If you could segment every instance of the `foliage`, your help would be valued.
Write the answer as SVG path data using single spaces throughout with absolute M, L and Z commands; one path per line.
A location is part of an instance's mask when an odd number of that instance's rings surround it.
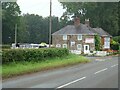
M 119 12 L 118 12 L 120 8 L 118 8 L 118 6 L 120 7 L 120 3 L 114 2 L 61 2 L 63 6 L 64 10 L 65 8 L 67 13 L 68 13 L 67 15 L 69 18 L 72 14 L 73 17 L 78 16 L 76 17 L 80 17 L 82 23 L 84 23 L 85 18 L 89 18 L 90 19 L 90 23 L 91 27 L 100 27 L 102 28 L 109 33 L 114 36 L 117 35 L 119 35 L 120 33 L 119 34 L 120 30 L 118 24 L 119 16 L 118 18 L 119 13 L 118 15 Z
M 14 36 L 15 24 L 19 24 L 20 23 L 19 20 L 20 22 L 20 17 L 19 16 L 21 12 L 19 7 L 17 3 L 15 2 L 3 2 L 2 5 L 2 39 L 3 43 L 9 43 L 14 42 Z
M 3 50 L 2 54 L 3 64 L 6 63 L 14 62 L 25 61 L 41 61 L 47 59 L 45 58 L 49 58 L 52 57 L 50 58 L 57 57 L 62 57 L 69 54 L 69 53 L 68 49 L 58 48 L 45 48 L 41 49 L 13 49 Z
M 2 49 L 10 49 L 11 47 L 11 45 L 2 45 Z
M 116 36 L 112 38 L 114 39 L 113 40 L 119 43 L 120 43 L 120 36 Z
M 99 35 L 95 35 L 95 49 L 96 51 L 100 51 L 102 49 L 101 44 L 101 40 Z
M 119 48 L 120 44 L 114 40 L 112 40 L 111 43 L 111 49 L 114 50 L 119 50 Z
M 7 78 L 23 74 L 33 73 L 39 71 L 48 70 L 60 67 L 65 67 L 65 66 L 77 64 L 82 63 L 86 63 L 90 61 L 86 58 L 85 57 L 72 54 L 70 54 L 68 55 L 63 57 L 55 58 L 57 57 L 51 58 L 49 58 L 43 61 L 44 62 L 37 61 L 39 62 L 22 62 L 14 63 L 4 64 L 2 67 L 2 76 L 3 80 L 5 78 Z

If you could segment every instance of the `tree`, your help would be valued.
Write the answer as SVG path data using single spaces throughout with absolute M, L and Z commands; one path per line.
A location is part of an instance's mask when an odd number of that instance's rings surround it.
M 67 13 L 70 15 L 71 15 L 75 16 L 80 17 L 82 23 L 84 23 L 85 18 L 89 18 L 90 19 L 90 23 L 91 27 L 101 27 L 106 31 L 112 35 L 115 36 L 115 35 L 119 35 L 118 32 L 120 32 L 120 30 L 118 24 L 119 17 L 118 16 L 118 5 L 120 5 L 116 2 L 73 2 L 75 3 L 71 2 L 62 2 L 63 8 L 65 8 Z
M 20 43 L 27 43 L 29 40 L 30 35 L 29 34 L 29 30 L 28 32 L 27 27 L 26 20 L 22 17 L 24 16 L 20 16 L 20 22 L 17 32 L 18 32 L 17 35 L 17 41 Z
M 21 35 L 21 33 L 19 37 L 21 37 L 20 39 L 22 39 L 22 43 L 24 40 L 24 42 L 33 43 L 39 43 L 43 42 L 48 43 L 49 39 L 49 17 L 43 17 L 38 15 L 32 14 L 23 14 L 25 15 L 21 16 L 21 20 L 22 18 L 21 22 L 24 22 L 20 25 L 23 27 L 19 28 L 23 30 L 18 30 L 22 33 L 25 33 L 23 34 L 22 35 L 26 36 L 25 37 L 24 39 L 23 36 L 21 36 Z M 58 17 L 52 16 L 52 33 L 53 33 L 59 29 L 59 22 Z M 24 27 L 24 31 L 23 29 Z
M 19 7 L 17 3 L 15 2 L 3 2 L 2 5 L 2 42 L 5 43 L 10 43 L 14 42 L 14 36 L 15 24 L 19 24 L 20 18 L 19 16 L 21 12 Z

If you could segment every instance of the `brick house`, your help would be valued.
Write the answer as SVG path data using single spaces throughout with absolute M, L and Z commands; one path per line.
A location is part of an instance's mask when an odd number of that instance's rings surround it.
M 107 50 L 110 49 L 110 43 L 112 39 L 112 36 L 101 28 L 93 28 L 93 32 L 97 33 L 100 37 L 101 39 L 101 43 L 103 47 L 102 48 L 103 50 Z
M 96 33 L 100 35 L 102 36 L 102 35 L 105 35 L 103 34 L 101 35 L 102 34 L 98 32 L 97 31 L 98 28 L 91 28 L 89 25 L 89 20 L 87 19 L 85 20 L 85 24 L 80 23 L 80 19 L 79 18 L 75 18 L 74 21 L 74 25 L 68 25 L 64 27 L 56 32 L 52 34 L 52 43 L 54 46 L 59 48 L 60 47 L 67 48 L 71 51 L 76 51 L 74 52 L 79 51 L 80 53 L 82 52 L 86 54 L 90 52 L 91 51 L 95 51 L 95 42 L 94 37 L 96 34 Z

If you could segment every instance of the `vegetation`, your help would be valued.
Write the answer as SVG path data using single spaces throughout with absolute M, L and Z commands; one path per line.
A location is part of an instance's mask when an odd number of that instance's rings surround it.
M 31 14 L 25 14 L 21 15 L 21 12 L 19 6 L 14 2 L 3 2 L 2 5 L 2 27 L 2 40 L 3 44 L 10 44 L 14 42 L 14 37 L 15 31 L 14 33 L 15 24 L 18 24 L 18 34 L 17 41 L 21 43 L 39 43 L 43 42 L 48 43 L 49 33 L 49 17 L 43 17 L 39 15 Z M 114 2 L 85 2 L 87 3 L 79 2 L 75 3 L 71 2 L 62 2 L 63 7 L 66 9 L 66 12 L 64 12 L 62 17 L 60 18 L 53 16 L 52 17 L 52 33 L 69 24 L 73 24 L 73 22 L 70 17 L 72 16 L 76 16 L 80 17 L 81 21 L 81 23 L 84 23 L 85 18 L 89 18 L 91 27 L 100 27 L 102 28 L 113 36 L 120 35 L 120 30 L 118 27 L 118 19 L 119 19 L 118 15 L 120 7 L 120 3 Z
M 4 64 L 2 67 L 2 76 L 4 78 L 2 79 L 7 78 L 20 75 L 23 74 L 25 74 L 39 71 L 52 69 L 60 67 L 64 67 L 65 66 L 77 64 L 82 63 L 86 63 L 90 61 L 82 56 L 75 55 L 73 54 L 69 54 L 68 56 L 62 57 L 49 58 L 44 60 L 41 62 L 42 61 L 35 62 L 31 61 L 29 62 L 25 61 L 27 62 L 12 63 L 8 64 Z
M 100 36 L 96 35 L 95 36 L 95 49 L 96 51 L 100 51 L 102 49 Z
M 10 49 L 11 47 L 11 45 L 7 44 L 3 45 L 2 44 L 2 49 Z
M 17 3 L 15 2 L 3 2 L 2 5 L 2 39 L 3 43 L 10 43 L 14 41 L 14 32 L 15 24 L 19 24 L 20 22 L 20 16 L 21 12 L 19 7 Z
M 120 45 L 120 36 L 117 36 L 113 37 L 113 40 L 119 43 Z
M 41 49 L 7 49 L 2 51 L 2 57 L 3 61 L 1 62 L 4 64 L 13 62 L 14 63 L 22 61 L 34 61 L 39 62 L 37 61 L 42 61 L 46 60 L 46 58 L 60 57 L 67 56 L 69 54 L 69 50 L 64 48 L 58 48 L 60 49 L 56 48 L 45 48 Z
M 65 10 L 66 8 L 66 12 L 64 16 L 63 14 L 63 17 L 68 18 L 72 17 L 70 16 L 77 17 L 75 16 L 80 17 L 82 23 L 83 21 L 84 23 L 85 18 L 89 18 L 90 19 L 90 23 L 91 27 L 100 27 L 102 28 L 109 33 L 114 36 L 116 35 L 120 35 L 120 30 L 118 24 L 119 26 L 118 22 L 120 22 L 119 19 L 119 15 L 120 3 L 116 2 L 61 2 L 64 8 Z
M 117 41 L 113 40 L 111 42 L 111 49 L 114 50 L 119 50 L 119 47 L 120 45 Z

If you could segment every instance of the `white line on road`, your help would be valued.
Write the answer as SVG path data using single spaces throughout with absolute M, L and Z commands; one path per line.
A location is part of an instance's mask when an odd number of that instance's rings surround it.
M 102 72 L 108 69 L 106 68 L 101 70 L 100 70 L 94 73 L 95 74 Z
M 112 66 L 110 67 L 114 67 L 118 65 L 119 64 L 116 64 Z
M 69 85 L 79 81 L 85 79 L 87 77 L 83 77 L 81 78 L 80 78 L 74 81 L 68 83 L 60 86 L 58 87 L 57 88 L 57 89 L 62 88 Z

